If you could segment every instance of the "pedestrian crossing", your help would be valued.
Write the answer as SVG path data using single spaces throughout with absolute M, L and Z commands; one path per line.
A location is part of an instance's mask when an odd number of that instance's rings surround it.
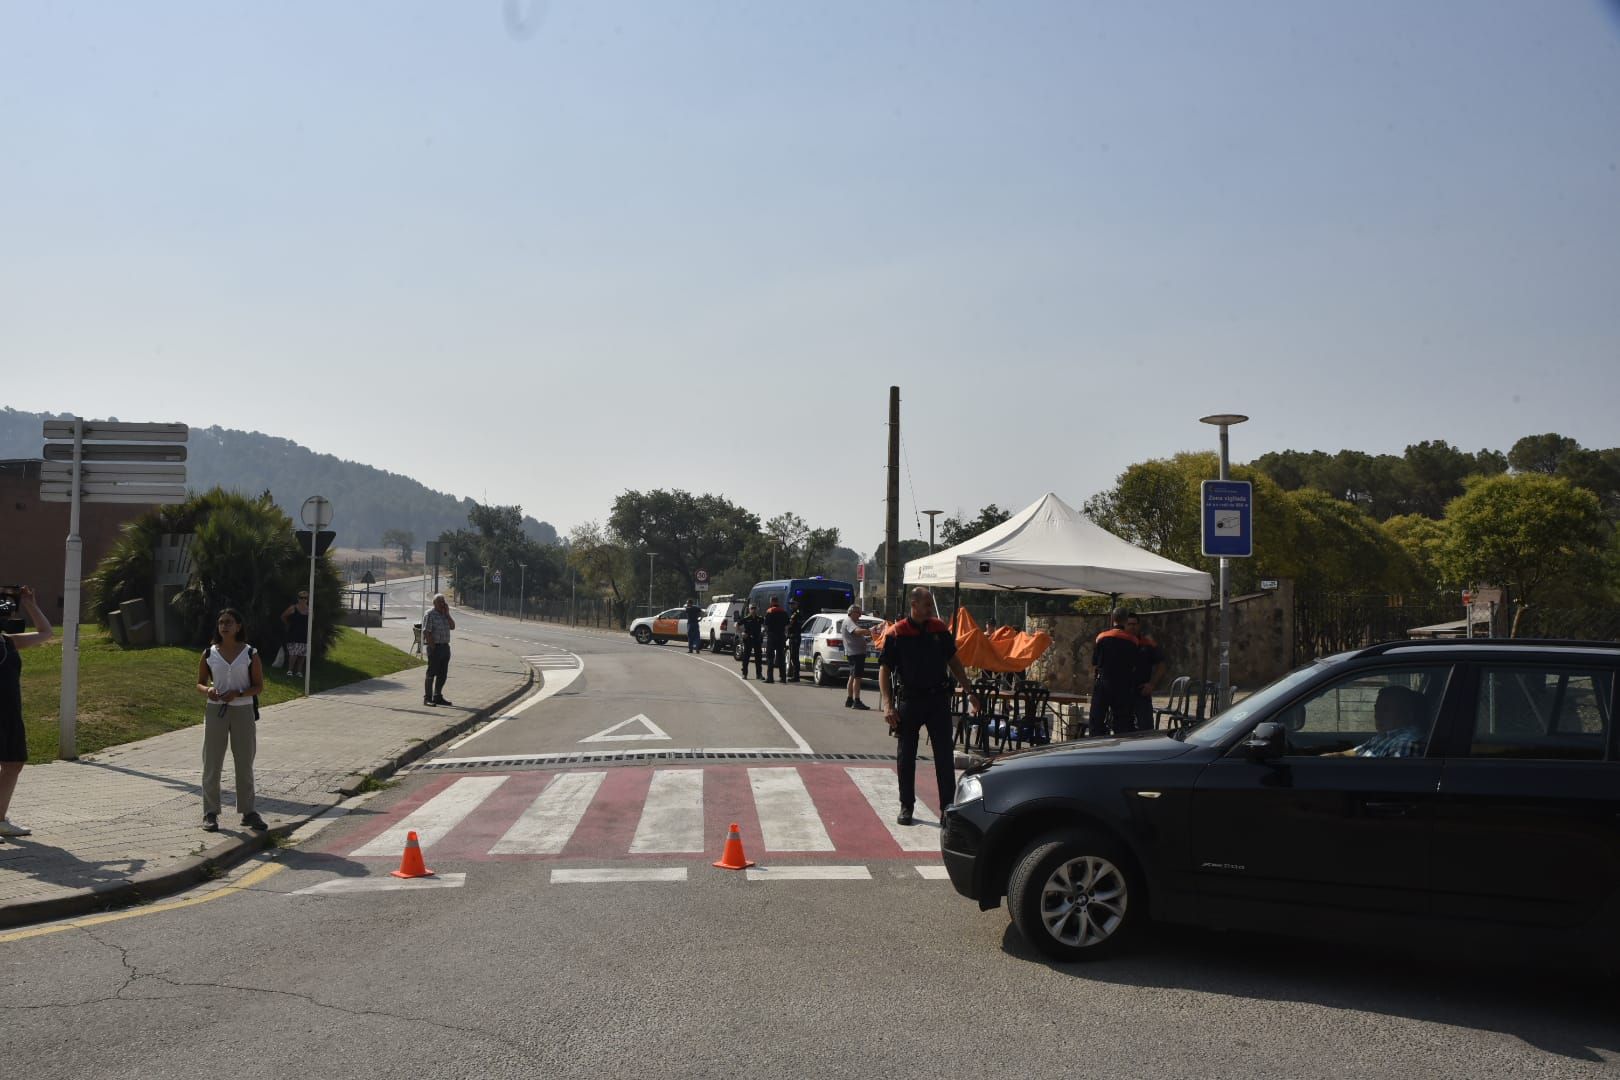
M 547 651 L 524 655 L 523 660 L 540 671 L 555 671 L 574 670 L 582 667 L 580 656 L 559 648 L 540 646 Z
M 913 826 L 898 826 L 899 800 L 893 768 L 805 762 L 786 766 L 721 765 L 643 769 L 634 768 L 541 770 L 492 775 L 437 775 L 362 828 L 330 841 L 327 852 L 359 859 L 398 859 L 408 832 L 416 832 L 423 851 L 438 859 L 625 859 L 718 859 L 731 822 L 738 822 L 750 857 L 807 861 L 911 859 L 939 855 L 938 813 L 931 797 L 919 798 Z

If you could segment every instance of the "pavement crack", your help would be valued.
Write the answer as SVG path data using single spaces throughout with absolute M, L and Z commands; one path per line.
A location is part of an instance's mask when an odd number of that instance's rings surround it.
M 183 989 L 214 989 L 292 998 L 317 1008 L 357 1018 L 377 1017 L 430 1027 L 444 1032 L 487 1039 L 527 1055 L 532 1054 L 532 1047 L 508 1038 L 498 1032 L 475 1027 L 456 1025 L 432 1019 L 375 1009 L 354 1009 L 322 1001 L 310 994 L 294 991 L 221 982 L 181 980 L 168 977 L 163 973 L 152 973 L 141 977 Z
M 118 954 L 124 973 L 123 982 L 111 993 L 80 1000 L 60 1002 L 44 1002 L 22 1005 L 0 1005 L 0 1011 L 17 1012 L 57 1009 L 74 1009 L 123 999 L 124 992 L 142 977 L 137 968 L 130 960 L 128 949 L 100 937 L 85 926 L 77 926 L 76 929 L 97 944 Z

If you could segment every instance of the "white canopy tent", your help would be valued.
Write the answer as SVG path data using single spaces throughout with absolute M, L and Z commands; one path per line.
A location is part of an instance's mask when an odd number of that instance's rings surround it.
M 1107 595 L 1207 600 L 1212 592 L 1210 575 L 1135 547 L 1090 521 L 1051 492 L 997 527 L 953 547 L 905 564 L 903 581 L 909 585 L 944 586 L 985 590 L 1026 590 L 1065 595 Z

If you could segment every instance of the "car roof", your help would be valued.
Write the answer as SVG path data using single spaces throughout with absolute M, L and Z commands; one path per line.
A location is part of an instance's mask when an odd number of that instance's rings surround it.
M 1394 640 L 1324 658 L 1329 662 L 1380 656 L 1407 659 L 1427 658 L 1452 660 L 1472 658 L 1512 659 L 1533 656 L 1548 658 L 1583 659 L 1611 662 L 1620 661 L 1620 642 L 1556 639 L 1458 638 L 1430 640 Z

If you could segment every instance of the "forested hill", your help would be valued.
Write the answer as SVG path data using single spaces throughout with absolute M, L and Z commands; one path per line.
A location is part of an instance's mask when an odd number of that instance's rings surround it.
M 466 528 L 474 501 L 435 491 L 409 477 L 312 451 L 285 438 L 216 427 L 189 430 L 187 485 L 199 491 L 218 486 L 252 495 L 269 489 L 280 507 L 296 521 L 301 504 L 309 495 L 322 494 L 333 501 L 336 511 L 335 527 L 340 547 L 378 547 L 386 530 L 401 529 L 413 533 L 418 545 L 445 532 Z M 66 416 L 5 409 L 0 410 L 0 458 L 37 458 L 42 455 L 42 421 Z M 550 524 L 527 516 L 522 520 L 525 533 L 540 543 L 555 543 L 558 534 Z

